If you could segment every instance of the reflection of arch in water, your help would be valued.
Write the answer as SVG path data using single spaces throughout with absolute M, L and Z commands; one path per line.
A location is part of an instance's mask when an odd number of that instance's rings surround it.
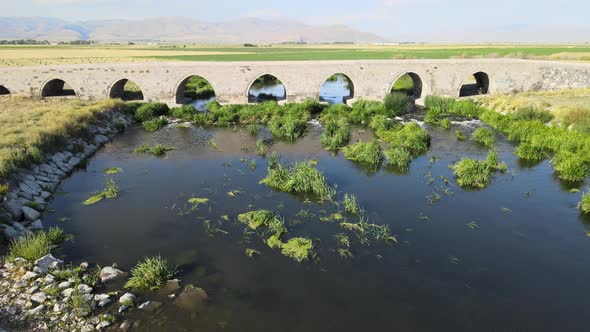
M 269 74 L 265 74 L 257 76 L 257 78 L 250 82 L 247 94 L 249 102 L 260 102 L 272 100 L 276 101 L 285 100 L 286 98 L 286 88 L 280 79 L 273 75 Z
M 398 77 L 394 82 L 391 89 L 391 92 L 399 92 L 404 93 L 414 99 L 418 99 L 422 97 L 423 88 L 423 84 L 421 79 L 419 75 L 413 72 L 406 72 Z
M 489 85 L 490 81 L 487 73 L 479 71 L 473 74 L 464 80 L 461 85 L 459 92 L 459 97 L 464 97 L 488 94 L 489 90 Z
M 208 100 L 216 97 L 215 91 L 212 86 L 209 80 L 199 75 L 189 75 L 184 78 L 177 84 L 176 88 L 176 92 L 175 96 L 177 104 L 189 104 L 196 100 Z
M 69 85 L 63 80 L 55 78 L 57 79 L 52 79 L 46 82 L 43 86 L 41 90 L 41 97 L 59 97 L 72 96 L 76 96 L 76 93 L 73 88 Z
M 109 93 L 109 98 L 119 98 L 125 101 L 144 100 L 143 93 L 140 88 L 136 83 L 125 78 L 124 78 L 115 82 L 111 87 Z
M 354 98 L 354 84 L 352 80 L 348 75 L 341 73 L 336 73 L 329 76 L 324 80 L 322 82 L 319 88 L 319 97 L 321 102 L 327 102 L 331 104 L 335 104 L 346 103 L 347 100 Z

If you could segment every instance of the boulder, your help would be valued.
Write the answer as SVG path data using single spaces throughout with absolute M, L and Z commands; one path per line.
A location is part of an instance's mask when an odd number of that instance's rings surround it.
M 5 237 L 8 241 L 11 241 L 16 240 L 22 236 L 23 236 L 23 234 L 11 226 L 5 225 L 4 228 L 3 233 Z
M 43 303 L 47 300 L 47 295 L 43 292 L 39 292 L 34 294 L 31 296 L 31 301 L 42 304 Z
M 204 290 L 193 285 L 187 285 L 183 290 L 178 296 L 174 302 L 175 305 L 184 310 L 192 312 L 199 312 L 205 307 L 208 300 L 208 295 Z
M 106 282 L 114 280 L 119 278 L 124 277 L 128 274 L 111 266 L 108 266 L 101 269 L 100 276 L 101 282 L 105 283 Z
M 41 220 L 36 220 L 29 225 L 29 229 L 34 230 L 42 230 L 44 228 L 43 224 Z
M 41 214 L 37 211 L 27 206 L 22 206 L 21 208 L 22 212 L 27 220 L 33 221 L 38 220 L 41 216 Z
M 103 307 L 112 302 L 109 295 L 107 294 L 98 294 L 94 296 L 94 300 L 98 302 L 98 306 L 101 307 Z
M 156 310 L 162 306 L 163 305 L 161 302 L 153 301 L 147 301 L 138 306 L 138 309 L 152 312 Z
M 80 284 L 77 289 L 80 294 L 90 294 L 92 291 L 92 287 L 89 286 L 85 284 Z
M 39 268 L 39 270 L 43 273 L 47 273 L 52 269 L 56 269 L 62 266 L 63 265 L 63 261 L 56 258 L 50 254 L 49 254 L 42 257 L 35 262 L 35 263 Z
M 131 304 L 135 303 L 136 300 L 136 296 L 134 294 L 130 293 L 125 293 L 124 295 L 119 298 L 119 303 L 125 305 Z

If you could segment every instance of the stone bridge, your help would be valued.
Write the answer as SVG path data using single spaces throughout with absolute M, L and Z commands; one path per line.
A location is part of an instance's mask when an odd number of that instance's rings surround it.
M 407 73 L 413 78 L 416 98 L 420 103 L 426 95 L 460 96 L 463 84 L 468 77 L 475 77 L 474 83 L 481 93 L 505 93 L 534 90 L 549 90 L 567 88 L 590 87 L 590 64 L 508 59 L 453 59 L 449 60 L 372 60 L 350 61 L 288 61 L 266 62 L 162 62 L 14 67 L 0 68 L 0 94 L 18 94 L 36 97 L 74 95 L 83 99 L 100 99 L 119 96 L 126 81 L 131 80 L 140 87 L 145 101 L 160 101 L 172 104 L 182 103 L 184 84 L 191 75 L 201 76 L 210 82 L 220 103 L 248 103 L 249 90 L 254 81 L 262 75 L 269 74 L 281 79 L 286 91 L 286 102 L 296 102 L 310 99 L 319 100 L 320 88 L 327 78 L 336 73 L 344 73 L 352 84 L 351 100 L 360 99 L 380 100 L 391 91 L 392 86 L 399 77 Z M 64 83 L 69 87 L 65 92 Z

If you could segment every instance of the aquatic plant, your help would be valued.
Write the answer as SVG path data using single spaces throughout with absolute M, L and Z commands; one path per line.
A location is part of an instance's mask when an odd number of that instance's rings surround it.
M 246 250 L 245 248 L 245 255 L 251 258 L 255 256 L 255 255 L 259 255 L 261 254 L 260 251 L 251 248 L 247 248 Z
M 154 132 L 168 125 L 168 121 L 166 118 L 162 117 L 158 117 L 150 120 L 144 121 L 142 124 L 143 129 L 148 132 Z
M 281 249 L 281 253 L 286 256 L 292 258 L 296 261 L 300 263 L 310 258 L 313 252 L 313 241 L 308 238 L 298 237 L 290 239 L 285 243 L 282 244 Z
M 200 205 L 201 204 L 206 204 L 210 201 L 209 200 L 208 198 L 200 198 L 194 197 L 188 199 L 187 202 L 196 206 Z
M 401 115 L 405 113 L 410 103 L 410 101 L 406 93 L 400 92 L 393 92 L 385 96 L 383 103 L 386 113 L 389 117 L 393 117 Z
M 357 197 L 355 195 L 351 194 L 350 195 L 346 193 L 344 197 L 344 201 L 343 201 L 345 212 L 355 215 L 358 215 L 363 212 L 357 201 Z
M 379 114 L 374 116 L 373 116 L 368 126 L 376 132 L 390 130 L 392 126 L 392 122 L 388 119 L 388 117 L 384 115 Z
M 168 147 L 161 144 L 152 145 L 146 144 L 142 144 L 139 148 L 135 149 L 135 154 L 149 153 L 155 156 L 162 156 L 166 154 L 166 152 L 176 149 L 172 147 Z
M 250 229 L 255 230 L 259 229 L 261 227 L 268 227 L 272 223 L 276 223 L 275 219 L 280 219 L 279 217 L 270 211 L 266 210 L 258 210 L 256 211 L 252 211 L 238 215 L 238 221 L 247 225 Z
M 257 136 L 259 132 L 260 127 L 258 123 L 255 123 L 248 126 L 248 131 L 251 136 Z
M 413 156 L 417 156 L 423 153 L 427 152 L 431 140 L 430 136 L 426 130 L 415 123 L 412 122 L 405 125 L 401 129 L 397 130 L 395 128 L 390 130 L 377 132 L 378 137 L 385 142 L 390 143 L 394 146 L 405 148 Z
M 556 154 L 551 161 L 560 179 L 568 181 L 583 181 L 590 172 L 588 165 L 581 156 L 567 151 L 563 151 Z
M 383 153 L 381 147 L 377 141 L 373 141 L 368 143 L 360 142 L 354 144 L 343 148 L 344 155 L 347 159 L 363 164 L 371 166 L 378 168 L 381 164 L 383 160 Z
M 287 139 L 285 140 L 294 141 L 299 137 L 303 136 L 303 135 L 307 129 L 307 122 L 310 117 L 310 113 L 305 107 L 298 104 L 288 104 L 284 106 L 283 113 L 274 115 L 269 122 L 269 128 L 274 138 Z
M 62 229 L 55 227 L 47 231 L 40 231 L 35 233 L 31 233 L 12 241 L 9 245 L 7 259 L 9 261 L 13 261 L 18 257 L 23 258 L 30 262 L 33 262 L 51 252 L 52 246 L 57 245 L 65 241 L 65 235 Z
M 476 129 L 472 135 L 472 140 L 487 147 L 493 147 L 495 142 L 495 137 L 494 132 L 490 129 L 485 127 L 481 127 Z
M 507 166 L 505 162 L 499 162 L 499 159 L 497 153 L 495 149 L 491 149 L 486 157 L 486 161 L 485 162 L 490 171 L 497 171 L 504 172 L 507 170 Z
M 326 180 L 322 173 L 312 166 L 310 162 L 296 162 L 290 167 L 286 167 L 275 161 L 275 164 L 269 167 L 268 174 L 266 178 L 260 181 L 261 184 L 265 184 L 274 189 L 286 192 L 294 193 L 311 194 L 316 196 L 321 199 L 326 199 L 330 200 L 335 194 L 335 190 L 328 185 Z
M 0 184 L 0 198 L 6 196 L 9 191 L 9 185 L 7 184 Z
M 481 161 L 472 159 L 465 158 L 460 161 L 452 167 L 454 170 L 455 175 L 457 179 L 457 183 L 462 187 L 467 187 L 479 189 L 483 189 L 488 185 L 489 181 L 490 174 L 490 170 L 486 162 Z
M 355 124 L 369 124 L 372 118 L 376 115 L 386 115 L 387 117 L 387 112 L 383 103 L 378 101 L 358 100 L 352 106 L 352 110 L 350 107 L 343 105 L 333 105 L 328 109 L 324 111 L 333 110 L 349 119 L 350 123 Z
M 397 238 L 391 234 L 389 227 L 387 224 L 380 225 L 372 223 L 366 222 L 362 217 L 359 222 L 355 223 L 343 222 L 339 225 L 344 229 L 354 232 L 360 242 L 365 245 L 370 245 L 370 238 L 374 238 L 372 239 L 383 242 L 387 244 L 398 243 Z
M 267 153 L 267 150 L 265 145 L 263 141 L 261 140 L 257 140 L 256 142 L 256 146 L 257 154 L 263 157 L 265 157 Z
M 148 121 L 160 116 L 167 115 L 169 111 L 168 105 L 164 103 L 146 103 L 139 106 L 135 112 L 134 116 L 137 121 L 142 122 Z
M 578 203 L 578 208 L 585 214 L 590 214 L 590 192 L 585 192 L 582 196 L 582 198 L 579 204 Z
M 150 291 L 157 290 L 163 286 L 164 282 L 174 277 L 177 272 L 177 268 L 169 265 L 166 259 L 163 259 L 160 255 L 152 258 L 147 258 L 143 261 L 138 263 L 131 271 L 131 277 L 125 284 L 125 288 L 140 289 L 138 290 Z
M 455 134 L 458 140 L 462 140 L 461 141 L 466 139 L 466 138 L 463 132 L 459 130 L 457 130 L 456 129 Z
M 349 123 L 347 119 L 342 117 L 336 119 L 325 117 L 322 118 L 324 129 L 321 139 L 321 144 L 329 150 L 335 150 L 339 148 L 348 144 L 350 137 L 351 128 Z
M 97 203 L 106 198 L 117 198 L 119 191 L 118 187 L 112 178 L 106 179 L 105 188 L 100 192 L 92 196 L 83 202 L 81 203 L 84 205 L 92 205 Z
M 117 174 L 123 171 L 123 169 L 119 167 L 109 167 L 111 168 L 107 168 L 102 172 L 107 175 L 112 175 Z
M 192 121 L 194 118 L 199 112 L 194 106 L 190 104 L 186 104 L 181 106 L 172 108 L 169 112 L 172 117 L 180 119 L 184 121 Z
M 451 127 L 451 120 L 449 118 L 445 118 L 441 120 L 440 119 L 439 124 L 440 126 L 445 129 L 450 129 Z
M 524 160 L 539 161 L 545 159 L 546 155 L 545 151 L 541 147 L 528 143 L 522 143 L 514 150 L 514 154 Z
M 400 147 L 392 147 L 384 151 L 385 158 L 388 164 L 398 170 L 403 171 L 407 171 L 411 162 L 412 157 L 410 152 L 406 148 Z

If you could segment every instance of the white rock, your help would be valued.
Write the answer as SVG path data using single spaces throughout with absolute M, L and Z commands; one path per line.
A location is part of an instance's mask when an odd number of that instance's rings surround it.
M 29 280 L 33 278 L 35 278 L 39 276 L 37 273 L 31 271 L 27 271 L 23 276 L 21 279 L 22 280 Z
M 92 287 L 89 286 L 85 284 L 81 284 L 79 285 L 78 286 L 78 292 L 81 294 L 88 294 L 92 292 Z
M 64 281 L 59 284 L 58 283 L 58 288 L 62 289 L 66 289 L 70 287 L 71 287 L 72 283 L 68 281 Z
M 107 294 L 98 294 L 94 296 L 94 300 L 98 302 L 98 306 L 101 307 L 103 307 L 112 302 L 109 295 Z
M 118 299 L 120 304 L 125 304 L 134 303 L 136 299 L 136 297 L 134 294 L 130 293 L 126 293 Z
M 61 295 L 67 298 L 71 297 L 72 294 L 74 290 L 73 288 L 68 288 L 64 290 L 63 290 L 61 294 L 63 294 Z
M 103 283 L 113 280 L 118 279 L 116 278 L 122 277 L 126 275 L 126 273 L 113 267 L 109 266 L 102 268 L 100 274 L 100 278 Z
M 47 296 L 46 294 L 42 292 L 37 292 L 39 293 L 36 293 L 31 296 L 31 300 L 38 303 L 43 303 L 47 300 Z
M 59 303 L 55 303 L 53 309 L 54 312 L 60 312 L 64 310 L 66 306 L 65 305 L 65 304 L 58 302 Z
M 99 330 L 109 326 L 112 324 L 108 321 L 103 321 L 97 325 L 96 328 L 97 329 Z
M 37 315 L 41 313 L 45 308 L 45 306 L 44 305 L 40 305 L 30 310 L 28 310 L 26 314 L 29 315 Z
M 45 256 L 44 256 L 36 261 L 35 263 L 39 268 L 42 273 L 48 273 L 50 269 L 55 269 L 63 265 L 63 261 L 56 258 L 50 254 L 49 254 Z

